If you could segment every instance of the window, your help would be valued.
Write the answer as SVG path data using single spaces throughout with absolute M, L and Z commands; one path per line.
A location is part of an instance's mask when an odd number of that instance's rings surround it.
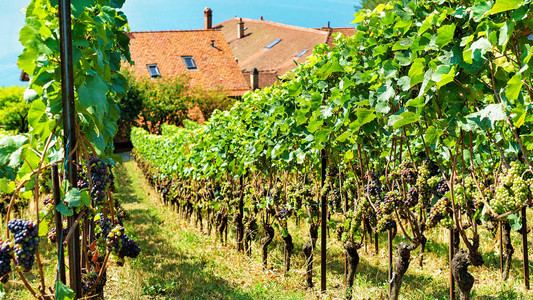
M 309 51 L 306 49 L 305 49 L 296 55 L 296 58 L 300 58 L 301 57 Z
M 278 38 L 276 39 L 266 46 L 265 49 L 270 49 L 282 40 Z
M 182 56 L 182 59 L 188 71 L 189 70 L 196 70 L 198 69 L 193 57 L 191 56 Z
M 147 65 L 148 70 L 150 74 L 151 78 L 159 78 L 161 77 L 160 72 L 158 68 L 157 64 L 149 64 L 151 65 Z

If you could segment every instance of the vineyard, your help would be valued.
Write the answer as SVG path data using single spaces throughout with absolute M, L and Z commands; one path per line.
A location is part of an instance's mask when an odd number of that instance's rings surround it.
M 410 299 L 415 279 L 409 275 L 425 268 L 436 270 L 435 264 L 444 264 L 425 281 L 445 283 L 445 292 L 430 294 L 430 298 L 468 299 L 499 294 L 502 299 L 531 297 L 529 262 L 530 209 L 533 204 L 533 119 L 532 108 L 533 4 L 528 0 L 498 0 L 494 1 L 396 1 L 354 14 L 358 32 L 352 37 L 337 36 L 334 47 L 319 44 L 305 63 L 286 75 L 279 84 L 248 93 L 228 111 L 215 111 L 203 126 L 184 120 L 184 127 L 163 124 L 160 136 L 135 127 L 131 134 L 135 162 L 164 205 L 176 210 L 181 222 L 192 223 L 223 247 L 233 246 L 241 257 L 253 257 L 258 250 L 263 271 L 271 270 L 277 242 L 282 241 L 282 273 L 288 277 L 300 268 L 302 287 L 351 298 Z M 22 285 L 34 299 L 103 298 L 110 266 L 129 266 L 127 257 L 143 259 L 143 251 L 129 232 L 140 238 L 141 232 L 126 227 L 128 212 L 121 204 L 127 197 L 114 185 L 129 176 L 112 148 L 120 114 L 116 99 L 126 92 L 126 77 L 119 71 L 124 61 L 130 62 L 127 17 L 119 11 L 125 0 L 33 0 L 26 10 L 26 24 L 19 35 L 24 48 L 17 63 L 32 78 L 23 96 L 28 104 L 28 133 L 16 135 L 0 131 L 0 201 L 5 232 L 0 243 L 0 292 Z M 359 278 L 368 278 L 375 276 L 370 284 L 383 291 L 378 295 L 360 295 Z M 342 259 L 342 285 L 328 285 L 327 276 Z M 383 250 L 387 259 L 384 267 L 371 269 L 366 261 L 378 260 Z M 490 273 L 498 286 L 475 288 Z M 514 296 L 504 296 L 510 286 Z

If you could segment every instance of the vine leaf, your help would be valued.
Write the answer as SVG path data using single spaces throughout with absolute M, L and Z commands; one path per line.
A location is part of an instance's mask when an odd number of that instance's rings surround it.
M 56 294 L 57 300 L 73 300 L 75 296 L 75 294 L 73 290 L 69 287 L 65 285 L 65 284 L 58 280 L 57 282 L 56 280 Z
M 82 107 L 86 109 L 92 106 L 95 107 L 96 111 L 99 116 L 103 116 L 108 109 L 108 103 L 106 95 L 106 91 L 108 90 L 107 84 L 96 74 L 92 75 L 89 75 L 86 80 L 81 86 L 78 91 L 79 101 Z
M 489 13 L 491 15 L 519 8 L 520 6 L 524 1 L 522 0 L 496 0 L 496 2 L 492 8 Z
M 515 74 L 508 82 L 506 87 L 505 94 L 508 100 L 514 100 L 518 98 L 522 85 L 523 85 L 522 78 L 521 74 Z

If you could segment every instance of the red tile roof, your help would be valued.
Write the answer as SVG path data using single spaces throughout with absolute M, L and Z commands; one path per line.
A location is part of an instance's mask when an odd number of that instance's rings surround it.
M 348 27 L 344 28 L 331 28 L 327 27 L 317 28 L 308 28 L 289 25 L 268 21 L 235 17 L 212 27 L 221 30 L 225 36 L 234 54 L 238 60 L 239 65 L 245 75 L 247 82 L 250 82 L 249 75 L 255 67 L 259 72 L 259 88 L 271 85 L 278 80 L 278 77 L 295 68 L 297 63 L 303 63 L 312 52 L 315 46 L 320 43 L 326 43 L 332 47 L 337 31 L 346 36 L 355 35 L 355 28 Z M 243 22 L 246 29 L 242 38 L 238 38 L 238 22 Z M 264 48 L 276 39 L 281 41 L 270 49 Z M 308 50 L 303 55 L 297 57 L 303 50 Z
M 235 56 L 237 57 L 239 65 L 244 72 L 249 72 L 256 68 L 260 71 L 275 71 L 278 75 L 282 75 L 289 70 L 294 69 L 295 65 L 294 61 L 301 63 L 311 54 L 315 44 L 326 43 L 329 33 L 320 30 L 289 25 L 269 21 L 241 18 L 245 28 L 246 28 L 244 38 L 238 39 L 238 25 L 240 18 L 235 17 L 212 27 L 221 30 L 224 34 Z M 265 47 L 276 39 L 282 40 L 270 49 L 265 49 Z M 296 56 L 305 49 L 309 51 L 297 59 Z
M 150 74 L 146 66 L 152 64 L 157 64 L 162 77 L 176 76 L 182 74 L 187 74 L 190 78 L 190 85 L 194 87 L 200 87 L 208 89 L 221 89 L 228 92 L 228 96 L 240 96 L 250 89 L 244 78 L 232 52 L 222 32 L 217 30 L 187 30 L 185 31 L 158 31 L 132 32 L 128 34 L 131 40 L 130 49 L 132 59 L 135 63 L 132 68 L 137 78 L 150 78 Z M 197 66 L 198 70 L 187 70 L 181 56 L 192 56 Z
M 324 27 L 322 30 L 325 30 L 330 32 L 326 43 L 331 47 L 334 46 L 333 43 L 335 39 L 335 38 L 339 32 L 343 35 L 346 36 L 353 36 L 356 32 L 355 28 L 351 27 L 331 28 Z

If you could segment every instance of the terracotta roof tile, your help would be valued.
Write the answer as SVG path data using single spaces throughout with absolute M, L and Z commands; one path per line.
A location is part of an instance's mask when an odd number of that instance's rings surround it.
M 222 31 L 226 37 L 233 52 L 236 57 L 243 72 L 249 72 L 255 68 L 261 71 L 270 71 L 277 72 L 278 75 L 282 75 L 288 71 L 296 67 L 294 61 L 302 64 L 311 53 L 315 45 L 326 42 L 330 33 L 312 28 L 307 28 L 289 25 L 268 21 L 243 18 L 244 26 L 246 28 L 244 38 L 238 39 L 238 23 L 241 18 L 232 18 L 213 27 Z M 264 47 L 276 39 L 282 40 L 270 49 Z M 306 48 L 308 52 L 298 58 L 296 56 Z
M 333 43 L 337 34 L 335 34 L 340 32 L 340 33 L 345 36 L 353 36 L 356 32 L 355 28 L 351 27 L 346 27 L 342 28 L 328 28 L 330 29 L 325 28 L 325 29 L 330 31 L 330 33 L 327 40 L 327 44 L 331 47 L 333 46 Z
M 147 78 L 151 77 L 146 65 L 157 64 L 162 77 L 168 77 L 186 73 L 190 78 L 190 85 L 194 87 L 202 87 L 208 89 L 221 89 L 228 92 L 229 96 L 237 96 L 243 94 L 250 89 L 222 32 L 217 30 L 186 30 L 184 31 L 156 31 L 134 32 L 127 34 L 131 37 L 130 50 L 132 59 L 135 63 L 132 68 L 137 78 Z M 187 70 L 181 56 L 192 56 L 197 66 L 197 70 Z

